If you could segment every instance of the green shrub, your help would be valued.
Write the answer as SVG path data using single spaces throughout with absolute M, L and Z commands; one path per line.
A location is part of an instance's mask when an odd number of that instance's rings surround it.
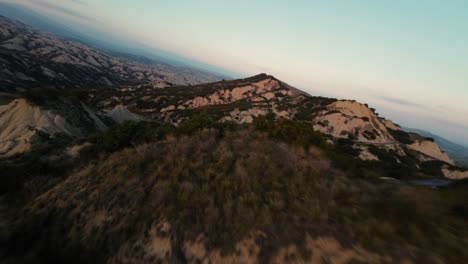
M 252 126 L 256 129 L 267 133 L 271 137 L 276 139 L 290 144 L 307 148 L 311 146 L 326 147 L 326 140 L 320 132 L 313 130 L 311 123 L 307 122 L 295 121 L 284 119 L 279 119 L 275 121 L 267 116 L 261 116 L 254 119 Z
M 182 122 L 177 128 L 176 133 L 180 135 L 192 135 L 197 132 L 206 129 L 214 129 L 218 131 L 218 136 L 222 136 L 227 131 L 234 131 L 238 129 L 242 126 L 232 122 L 218 122 L 217 119 L 206 111 L 201 111 L 203 112 L 196 113 L 188 119 Z
M 411 135 L 408 133 L 402 130 L 394 130 L 389 128 L 388 130 L 393 137 L 399 142 L 403 143 L 404 144 L 410 144 L 414 143 L 414 140 L 411 139 Z
M 126 121 L 128 122 L 115 126 L 94 138 L 98 151 L 113 152 L 128 147 L 161 139 L 166 135 L 175 130 L 171 125 L 154 122 L 138 121 Z

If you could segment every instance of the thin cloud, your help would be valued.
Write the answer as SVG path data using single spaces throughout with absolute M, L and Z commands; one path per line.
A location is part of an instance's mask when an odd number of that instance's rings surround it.
M 39 5 L 48 9 L 50 9 L 60 13 L 80 19 L 90 21 L 96 21 L 96 19 L 79 13 L 71 9 L 45 1 L 41 0 L 35 0 L 31 2 L 33 2 Z M 77 0 L 72 0 L 72 2 L 85 4 L 84 2 Z
M 87 3 L 81 0 L 69 0 L 72 2 L 82 5 L 89 5 Z
M 404 99 L 387 96 L 380 96 L 379 98 L 388 102 L 396 104 L 403 106 L 415 107 L 420 108 L 427 108 L 426 106 L 413 102 L 409 101 Z

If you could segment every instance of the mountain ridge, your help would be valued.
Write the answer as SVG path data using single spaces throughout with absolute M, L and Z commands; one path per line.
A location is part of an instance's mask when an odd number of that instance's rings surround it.
M 67 39 L 82 43 L 111 54 L 118 53 L 124 53 L 131 49 L 134 56 L 142 56 L 149 59 L 179 67 L 186 67 L 192 69 L 199 69 L 205 72 L 224 78 L 230 78 L 227 76 L 236 75 L 235 73 L 200 62 L 191 60 L 173 53 L 152 47 L 146 47 L 141 45 L 132 45 L 134 43 L 111 37 L 102 36 L 97 38 L 95 37 L 101 35 L 100 32 L 88 29 L 84 30 L 78 30 L 71 25 L 67 25 L 60 21 L 56 21 L 25 6 L 18 4 L 0 3 L 0 15 L 17 20 L 29 25 L 33 25 L 43 32 L 49 32 Z
M 222 79 L 220 77 L 190 68 L 184 68 L 158 63 L 146 64 L 126 58 L 118 58 L 78 42 L 68 40 L 36 30 L 22 23 L 0 16 L 0 52 L 3 58 L 0 63 L 3 68 L 0 74 L 1 91 L 14 92 L 23 92 L 32 86 L 53 87 L 59 89 L 95 86 L 93 87 L 128 84 L 139 84 L 158 81 L 166 81 L 177 84 L 194 84 Z
M 414 128 L 404 128 L 405 131 L 417 133 L 433 139 L 439 144 L 441 148 L 445 151 L 458 163 L 463 166 L 468 167 L 468 146 L 453 142 L 445 138 L 425 130 Z
M 83 103 L 93 109 L 97 116 L 103 116 L 118 123 L 142 120 L 161 122 L 176 126 L 203 112 L 208 113 L 215 121 L 246 125 L 253 123 L 255 119 L 270 116 L 274 119 L 294 120 L 307 123 L 311 130 L 317 131 L 326 136 L 331 144 L 342 147 L 361 160 L 379 162 L 389 162 L 395 166 L 402 163 L 410 167 L 421 166 L 435 176 L 459 179 L 468 177 L 468 172 L 455 166 L 455 162 L 431 139 L 412 133 L 407 133 L 398 125 L 380 116 L 367 105 L 351 100 L 342 100 L 312 96 L 285 83 L 270 75 L 263 73 L 248 78 L 187 86 L 180 86 L 162 82 L 132 86 L 121 86 L 81 91 Z M 434 170 L 433 162 L 439 162 Z M 43 100 L 48 101 L 47 95 Z

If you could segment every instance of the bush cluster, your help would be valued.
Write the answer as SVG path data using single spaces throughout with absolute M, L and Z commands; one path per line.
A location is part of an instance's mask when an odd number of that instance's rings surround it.
M 113 127 L 109 130 L 95 137 L 93 140 L 96 144 L 97 151 L 112 152 L 128 147 L 134 146 L 145 143 L 159 140 L 175 129 L 171 125 L 154 122 L 140 121 L 128 121 L 124 123 Z

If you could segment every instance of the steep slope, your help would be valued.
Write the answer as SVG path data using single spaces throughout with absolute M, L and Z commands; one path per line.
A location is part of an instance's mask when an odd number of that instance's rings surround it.
M 16 99 L 9 104 L 0 107 L 0 157 L 4 158 L 47 147 L 49 143 L 55 140 L 64 140 L 82 137 L 86 137 L 92 133 L 98 131 L 102 131 L 107 128 L 100 118 L 84 104 L 74 102 L 67 100 L 56 100 L 52 103 L 45 106 L 36 105 L 24 99 Z
M 367 106 L 357 102 L 351 101 L 341 100 L 326 106 L 326 109 L 319 112 L 315 118 L 316 125 L 313 128 L 326 134 L 330 134 L 335 138 L 352 138 L 357 141 L 382 144 L 389 143 L 393 143 L 395 140 L 390 133 L 387 126 L 391 127 L 391 129 L 399 129 L 398 126 L 387 120 L 379 118 L 374 111 Z
M 126 107 L 122 105 L 118 105 L 113 108 L 113 109 L 106 111 L 106 114 L 116 122 L 121 124 L 127 121 L 137 121 L 144 120 L 144 118 L 138 115 L 133 113 L 126 108 Z
M 441 149 L 438 145 L 434 140 L 428 138 L 422 137 L 416 134 L 411 134 L 412 138 L 414 138 L 414 143 L 408 145 L 409 149 L 415 150 L 422 154 L 420 157 L 421 160 L 427 159 L 431 160 L 432 159 L 443 161 L 451 165 L 455 165 L 455 162 L 444 152 Z
M 426 131 L 420 129 L 408 128 L 404 128 L 405 131 L 416 133 L 429 138 L 433 138 L 436 143 L 454 160 L 461 166 L 468 167 L 468 147 L 463 146 L 459 144 L 452 142 L 442 137 Z
M 40 32 L 19 22 L 0 16 L 0 64 L 2 68 L 0 72 L 0 91 L 19 91 L 26 90 L 34 86 L 44 86 L 62 88 L 93 86 L 106 86 L 128 84 L 135 84 L 162 81 L 180 85 L 193 84 L 215 81 L 220 79 L 219 77 L 193 69 L 176 67 L 161 63 L 152 63 L 146 64 L 128 59 L 115 57 L 92 48 L 84 44 L 59 38 L 53 35 Z

